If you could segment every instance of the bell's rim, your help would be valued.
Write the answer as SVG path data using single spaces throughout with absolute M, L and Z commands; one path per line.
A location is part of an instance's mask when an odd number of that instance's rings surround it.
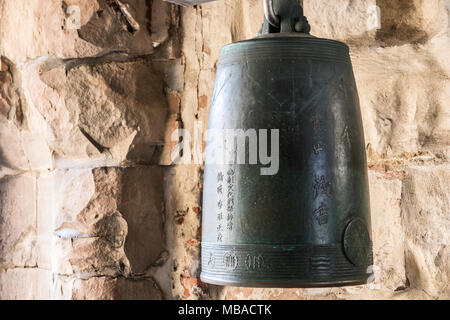
M 368 274 L 363 278 L 351 280 L 321 281 L 315 281 L 311 279 L 306 279 L 300 280 L 290 279 L 284 280 L 276 279 L 263 281 L 249 280 L 226 279 L 209 277 L 202 274 L 199 279 L 204 283 L 220 286 L 238 287 L 261 288 L 282 288 L 286 289 L 299 288 L 330 288 L 354 286 L 358 286 L 367 284 L 371 274 Z
M 250 39 L 242 40 L 230 43 L 222 47 L 222 50 L 228 47 L 236 45 L 243 44 L 258 42 L 267 41 L 277 41 L 288 40 L 292 41 L 299 40 L 313 41 L 315 43 L 326 43 L 341 46 L 349 50 L 349 46 L 344 42 L 332 39 L 324 38 L 317 37 L 309 34 L 289 32 L 285 32 L 283 33 L 274 33 L 259 35 Z
M 343 63 L 351 66 L 350 50 L 348 45 L 339 41 L 315 37 L 310 35 L 294 33 L 279 33 L 277 34 L 262 35 L 251 39 L 235 42 L 222 47 L 220 53 L 219 66 L 225 66 L 250 62 L 256 62 L 266 60 L 316 60 L 334 63 Z

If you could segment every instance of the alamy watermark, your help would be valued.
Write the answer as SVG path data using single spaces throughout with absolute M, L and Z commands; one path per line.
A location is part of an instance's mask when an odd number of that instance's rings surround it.
M 367 284 L 369 289 L 374 290 L 380 290 L 381 288 L 381 270 L 380 266 L 372 265 L 367 268 L 367 274 L 369 274 L 369 278 L 367 280 Z
M 70 30 L 77 30 L 81 28 L 81 10 L 79 6 L 75 5 L 71 5 L 67 7 L 66 12 L 65 12 L 67 16 L 65 21 L 66 25 L 66 28 Z
M 367 9 L 367 13 L 368 17 L 366 21 L 367 30 L 369 31 L 373 30 L 377 30 L 381 29 L 381 10 L 379 6 L 375 5 L 369 5 Z
M 233 164 L 244 165 L 244 164 L 261 166 L 260 174 L 267 176 L 276 175 L 279 170 L 279 162 L 280 140 L 279 129 L 211 129 L 203 132 L 201 123 L 197 121 L 195 124 L 194 135 L 185 129 L 179 129 L 172 132 L 171 141 L 177 143 L 171 151 L 171 159 L 174 164 L 202 164 L 229 165 Z M 204 151 L 204 142 L 206 142 L 207 147 Z

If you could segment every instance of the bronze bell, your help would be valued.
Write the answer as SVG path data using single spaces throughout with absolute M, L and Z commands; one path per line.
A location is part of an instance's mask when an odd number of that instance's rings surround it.
M 372 249 L 367 164 L 360 106 L 348 46 L 338 41 L 317 38 L 309 35 L 310 28 L 301 6 L 296 0 L 265 0 L 266 18 L 260 33 L 256 38 L 227 45 L 221 51 L 210 114 L 206 153 L 203 200 L 202 281 L 211 284 L 235 286 L 266 287 L 323 287 L 365 284 L 371 275 Z M 216 132 L 228 132 L 222 136 Z

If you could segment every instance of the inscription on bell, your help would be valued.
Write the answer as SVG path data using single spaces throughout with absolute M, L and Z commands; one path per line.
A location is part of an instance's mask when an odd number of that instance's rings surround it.
M 321 142 L 316 143 L 313 147 L 314 153 L 317 155 L 321 153 L 321 152 L 325 150 L 324 148 L 324 144 Z
M 234 194 L 235 188 L 234 184 L 235 180 L 235 172 L 232 168 L 227 171 L 227 208 L 226 206 L 227 212 L 227 230 L 232 231 L 234 226 L 234 215 L 235 201 Z
M 327 178 L 326 176 L 316 176 L 314 179 L 314 199 L 316 199 L 321 195 L 331 196 L 331 183 Z
M 250 254 L 248 255 L 247 255 L 245 263 L 247 270 L 252 271 L 264 271 L 269 269 L 269 267 L 264 258 L 262 255 L 254 254 Z
M 324 225 L 328 223 L 329 211 L 329 209 L 327 205 L 323 202 L 322 202 L 319 207 L 315 210 L 314 211 L 314 216 L 319 224 L 320 225 Z
M 224 254 L 224 265 L 225 269 L 229 271 L 233 271 L 237 269 L 238 265 L 238 258 L 234 252 L 228 252 Z
M 219 243 L 223 241 L 223 230 L 224 232 L 222 225 L 223 216 L 223 212 L 222 210 L 224 206 L 223 197 L 223 188 L 224 176 L 223 172 L 219 172 L 217 175 L 217 200 L 218 198 L 217 205 L 217 224 L 218 222 L 217 228 L 217 232 L 216 239 Z
M 208 263 L 207 263 L 209 267 L 214 268 L 215 264 L 215 260 L 214 255 L 211 251 L 209 254 L 209 256 Z

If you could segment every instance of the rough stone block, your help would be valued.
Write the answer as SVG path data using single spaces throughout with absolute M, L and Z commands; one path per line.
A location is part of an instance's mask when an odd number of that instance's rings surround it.
M 7 267 L 31 267 L 36 266 L 36 177 L 29 175 L 22 175 L 20 176 L 6 176 L 0 180 L 0 266 Z
M 111 62 L 108 57 L 89 60 L 64 61 L 52 59 L 28 66 L 23 72 L 26 76 L 24 81 L 25 93 L 30 99 L 35 113 L 31 126 L 36 130 L 40 127 L 46 128 L 50 147 L 53 151 L 54 165 L 59 168 L 108 166 L 120 164 L 125 161 L 134 162 L 157 163 L 157 155 L 155 151 L 163 144 L 166 119 L 168 111 L 167 100 L 163 90 L 164 74 L 154 68 L 152 62 L 145 59 L 125 62 Z
M 22 269 L 18 268 L 19 269 L 12 269 L 4 271 L 0 271 L 0 300 L 47 300 L 52 299 L 52 273 L 49 271 L 41 269 L 33 268 Z
M 55 215 L 57 206 L 56 201 L 57 203 L 54 175 L 52 172 L 47 174 L 41 174 L 37 179 L 37 241 L 36 245 L 37 255 L 37 264 L 39 268 L 43 268 L 49 270 L 53 267 L 52 262 L 56 253 L 54 243 L 55 238 L 53 233 L 55 229 Z
M 77 300 L 162 300 L 163 297 L 156 283 L 151 279 L 136 280 L 121 278 L 98 277 L 87 280 L 78 279 L 73 283 L 72 292 L 72 299 Z
M 151 266 L 159 257 L 165 249 L 164 206 L 164 169 L 155 167 L 151 168 L 142 168 L 127 168 L 121 172 L 120 190 L 121 190 L 118 204 L 118 208 L 128 225 L 128 235 L 125 244 L 125 252 L 130 262 L 131 268 L 134 273 L 139 273 L 143 272 Z
M 16 170 L 44 170 L 52 167 L 51 152 L 44 137 L 38 132 L 34 132 L 23 130 L 15 124 L 4 119 L 0 115 L 0 166 Z
M 378 157 L 390 158 L 394 157 L 408 159 L 408 154 L 413 155 L 425 154 L 429 151 L 443 154 L 443 145 L 447 144 L 449 133 L 445 126 L 448 121 L 448 112 L 446 111 L 447 81 L 440 76 L 449 72 L 431 55 L 425 51 L 418 50 L 409 44 L 401 47 L 393 47 L 381 49 L 364 48 L 353 52 L 354 67 L 361 103 L 366 140 L 375 155 L 369 160 L 374 160 Z
M 41 170 L 51 168 L 51 154 L 41 130 L 30 130 L 28 126 L 30 114 L 26 112 L 26 105 L 21 91 L 18 71 L 15 65 L 4 57 L 0 57 L 0 63 L 1 67 L 0 74 L 0 166 L 12 169 L 21 170 Z
M 374 246 L 375 281 L 372 286 L 379 286 L 379 289 L 387 289 L 393 292 L 398 289 L 406 286 L 404 247 L 404 234 L 402 226 L 401 200 L 402 196 L 402 181 L 394 175 L 393 177 L 388 174 L 381 174 L 374 172 L 370 172 L 369 178 L 370 184 L 372 227 L 372 231 Z
M 350 1 L 352 0 L 341 0 L 333 1 L 319 0 L 317 1 L 304 1 L 304 12 L 311 26 L 311 33 L 316 36 L 321 37 L 344 41 L 347 40 L 357 38 L 360 42 L 367 41 L 367 38 L 375 38 L 377 22 L 377 17 L 376 6 L 378 1 L 374 0 Z
M 181 299 L 195 299 L 208 297 L 205 291 L 205 285 L 200 282 L 198 278 L 200 274 L 200 252 L 201 230 L 201 205 L 200 207 L 202 176 L 201 171 L 199 167 L 194 165 L 180 165 L 172 168 L 167 171 L 165 177 L 165 189 L 166 219 L 169 223 L 170 227 L 167 232 L 168 248 L 171 248 L 171 253 L 173 257 L 172 267 L 173 267 L 172 277 L 173 285 L 172 295 Z
M 74 58 L 92 56 L 108 51 L 123 50 L 133 54 L 150 54 L 154 52 L 155 43 L 160 44 L 167 41 L 170 24 L 170 5 L 162 1 L 157 0 L 158 6 L 153 6 L 154 10 L 148 7 L 148 1 L 142 0 L 115 1 L 99 0 L 92 1 L 78 0 L 53 1 L 39 0 L 31 2 L 24 0 L 8 0 L 4 2 L 1 22 L 2 38 L 1 54 L 11 58 L 17 63 L 47 55 L 51 55 L 63 58 Z
M 407 169 L 404 183 L 402 207 L 407 246 L 406 247 L 406 273 L 412 287 L 423 290 L 431 297 L 445 299 L 450 297 L 450 270 L 449 266 L 450 250 L 450 210 L 450 195 L 449 191 L 450 175 L 450 168 L 448 164 L 439 166 L 412 167 Z
M 59 178 L 56 184 L 60 184 L 57 195 L 59 202 L 56 214 L 56 233 L 61 239 L 57 241 L 57 249 L 62 257 L 58 260 L 58 268 L 62 274 L 92 274 L 115 275 L 142 274 L 156 262 L 165 249 L 164 222 L 164 200 L 163 179 L 164 169 L 156 167 L 138 167 L 121 169 L 69 170 L 63 171 L 56 174 Z

